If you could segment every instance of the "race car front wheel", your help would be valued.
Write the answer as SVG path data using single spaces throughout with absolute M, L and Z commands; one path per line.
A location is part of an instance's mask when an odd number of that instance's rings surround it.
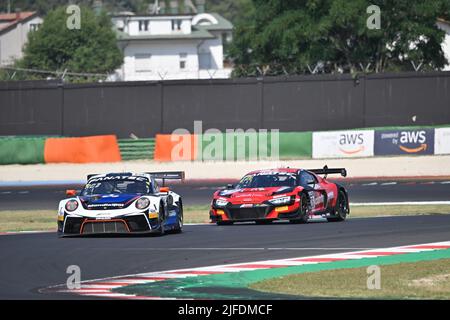
M 165 235 L 163 234 L 165 233 L 164 222 L 165 212 L 163 204 L 161 202 L 159 209 L 159 218 L 158 222 L 159 226 L 156 231 L 155 234 L 159 236 Z
M 339 193 L 336 208 L 334 211 L 334 216 L 326 219 L 330 222 L 334 222 L 345 221 L 348 211 L 348 205 L 347 198 L 344 192 L 345 191 L 340 190 Z
M 296 219 L 289 220 L 291 224 L 292 223 L 297 224 L 307 223 L 309 218 L 308 213 L 308 199 L 306 195 L 307 194 L 301 194 L 301 201 L 299 211 L 299 217 Z
M 183 224 L 183 206 L 180 199 L 180 202 L 178 204 L 179 212 L 177 216 L 177 224 L 175 228 L 173 230 L 174 233 L 180 233 L 182 232 Z

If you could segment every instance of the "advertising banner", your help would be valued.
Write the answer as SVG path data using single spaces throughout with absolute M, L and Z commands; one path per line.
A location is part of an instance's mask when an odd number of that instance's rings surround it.
M 352 130 L 350 131 L 315 132 L 313 134 L 313 158 L 335 158 L 358 157 L 369 157 L 374 155 L 374 130 Z
M 411 155 L 430 154 L 434 154 L 434 129 L 409 129 L 405 130 L 385 130 L 375 131 L 375 142 L 374 155 Z
M 450 154 L 450 128 L 438 128 L 436 129 L 435 130 L 435 154 Z

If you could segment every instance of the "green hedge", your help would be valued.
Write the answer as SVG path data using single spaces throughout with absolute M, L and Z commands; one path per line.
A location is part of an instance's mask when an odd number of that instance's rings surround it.
M 0 165 L 11 164 L 27 164 L 44 163 L 44 155 L 45 137 L 34 137 L 30 138 L 16 137 L 5 137 L 0 139 Z

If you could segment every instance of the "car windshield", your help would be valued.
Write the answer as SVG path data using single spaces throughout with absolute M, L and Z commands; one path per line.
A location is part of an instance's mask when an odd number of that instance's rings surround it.
M 241 179 L 239 183 L 237 184 L 236 188 L 256 188 L 277 187 L 285 186 L 289 187 L 293 187 L 297 185 L 297 179 L 296 175 L 292 174 L 282 173 L 276 173 L 274 174 L 261 174 L 247 175 Z
M 91 182 L 86 185 L 83 190 L 81 194 L 83 196 L 87 196 L 97 194 L 148 194 L 150 190 L 150 186 L 148 182 L 142 181 L 123 179 L 125 180 L 119 180 L 97 181 Z

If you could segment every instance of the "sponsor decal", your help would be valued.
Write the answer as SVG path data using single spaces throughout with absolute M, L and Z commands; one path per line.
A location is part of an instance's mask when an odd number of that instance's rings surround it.
M 109 208 L 113 207 L 120 208 L 124 207 L 124 204 L 120 203 L 112 203 L 104 204 L 106 203 L 102 203 L 98 204 L 90 204 L 86 206 L 90 209 L 91 208 L 103 207 L 101 208 Z
M 111 217 L 110 216 L 100 215 L 98 216 L 96 216 L 96 220 L 109 220 Z
M 382 155 L 423 154 L 434 154 L 434 129 L 415 129 L 413 130 L 398 130 L 376 131 L 375 134 L 375 146 L 374 151 L 375 155 Z
M 374 130 L 354 130 L 350 131 L 315 132 L 313 132 L 313 158 L 330 158 L 353 157 L 364 157 L 373 156 Z
M 95 178 L 93 178 L 89 180 L 89 184 L 96 182 L 107 181 L 123 180 L 132 181 L 140 181 L 145 182 L 149 180 L 145 177 L 139 176 L 127 176 L 119 175 L 115 175 L 113 176 L 107 176 Z

